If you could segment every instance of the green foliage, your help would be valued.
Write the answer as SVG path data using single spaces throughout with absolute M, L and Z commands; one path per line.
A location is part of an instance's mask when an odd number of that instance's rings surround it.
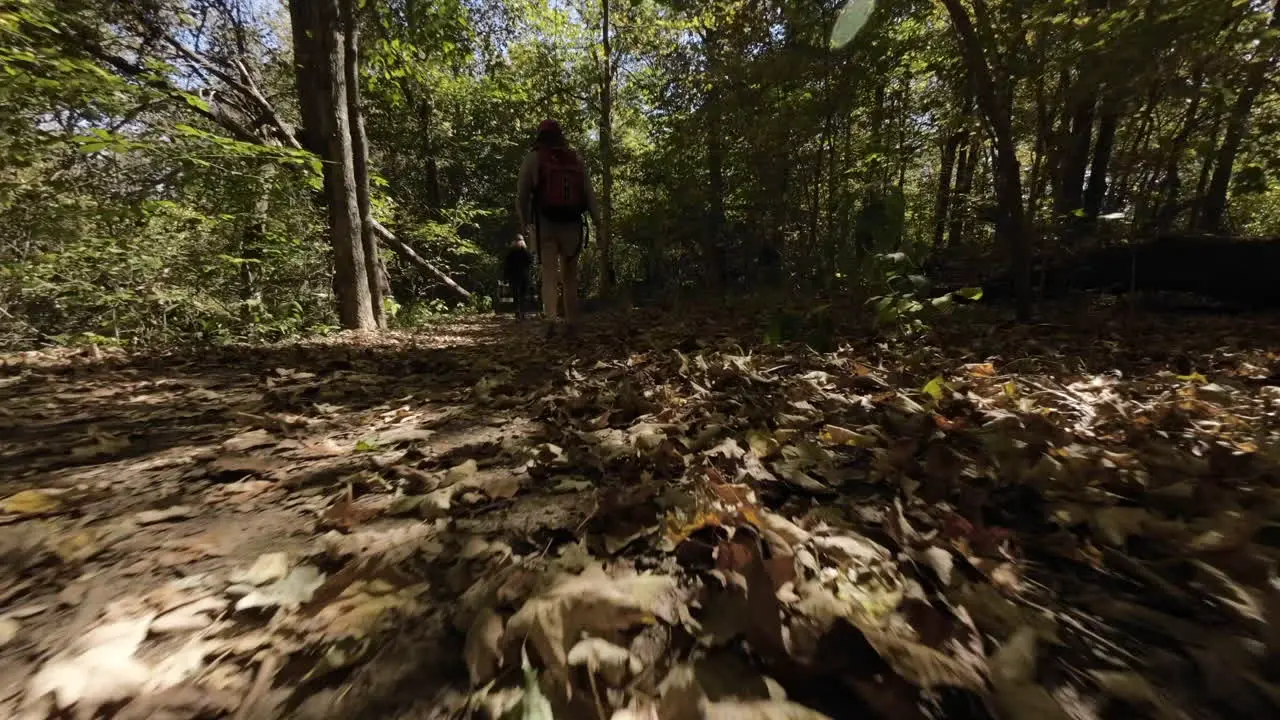
M 990 67 L 977 69 L 960 51 L 949 5 L 918 0 L 804 3 L 730 0 L 635 0 L 610 6 L 610 63 L 603 62 L 601 2 L 509 0 L 390 2 L 363 4 L 361 88 L 371 151 L 375 217 L 479 298 L 468 308 L 430 272 L 385 251 L 393 294 L 385 308 L 395 327 L 416 327 L 449 313 L 482 311 L 496 285 L 498 257 L 514 235 L 514 178 L 539 120 L 555 116 L 586 158 L 598 192 L 612 178 L 613 268 L 620 284 L 654 294 L 724 288 L 852 295 L 884 331 L 914 333 L 952 309 L 954 296 L 930 297 L 920 269 L 941 240 L 982 259 L 982 272 L 994 273 L 1007 257 L 980 209 L 993 205 L 995 180 L 988 126 L 970 93 L 975 68 L 1007 109 L 1035 246 L 1047 252 L 1070 251 L 1083 241 L 1062 229 L 1100 226 L 1064 188 L 1073 127 L 1088 119 L 1087 154 L 1096 151 L 1104 110 L 1116 112 L 1115 135 L 1099 217 L 1126 217 L 1097 232 L 1120 234 L 1189 224 L 1200 177 L 1213 170 L 1250 67 L 1275 61 L 1267 7 L 1243 2 L 991 3 L 983 14 L 964 2 Z M 326 217 L 313 201 L 321 184 L 319 160 L 291 147 L 288 131 L 299 123 L 288 28 L 275 5 L 158 0 L 141 13 L 128 4 L 64 0 L 13 0 L 0 7 L 0 246 L 0 343 L 25 344 L 61 341 L 138 343 L 273 338 L 332 326 L 331 260 L 321 238 Z M 1274 83 L 1262 83 L 1236 152 L 1228 218 L 1238 232 L 1280 234 L 1280 113 Z M 828 309 L 778 314 L 769 340 L 829 347 L 833 333 Z M 605 273 L 597 241 L 582 257 L 584 285 L 595 291 Z M 601 145 L 601 90 L 613 99 L 609 167 Z M 274 117 L 236 87 L 250 81 L 273 106 Z M 944 188 L 942 158 L 949 144 L 957 153 Z M 971 187 L 959 188 L 961 160 L 967 161 Z M 195 61 L 164 38 L 190 45 Z

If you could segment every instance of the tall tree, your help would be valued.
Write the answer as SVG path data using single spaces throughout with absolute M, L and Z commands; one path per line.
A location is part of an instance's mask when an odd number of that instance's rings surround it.
M 308 149 L 323 159 L 324 191 L 329 221 L 329 234 L 334 262 L 334 292 L 337 299 L 339 320 L 345 329 L 377 329 L 378 323 L 373 304 L 373 288 L 366 265 L 366 254 L 353 137 L 353 116 L 347 76 L 347 34 L 340 0 L 290 0 L 289 5 L 293 34 L 297 88 Z
M 959 0 L 942 0 L 957 36 L 974 91 L 976 102 L 983 117 L 993 145 L 995 192 L 997 203 L 997 237 L 1008 254 L 1015 289 L 1017 314 L 1020 320 L 1029 320 L 1032 310 L 1031 264 L 1031 243 L 1023 205 L 1021 172 L 1013 126 L 1013 80 L 1004 64 L 998 59 L 998 49 L 985 46 L 983 38 L 995 35 L 985 0 L 973 0 L 974 12 L 972 16 Z M 975 20 L 982 23 L 982 35 L 975 25 Z

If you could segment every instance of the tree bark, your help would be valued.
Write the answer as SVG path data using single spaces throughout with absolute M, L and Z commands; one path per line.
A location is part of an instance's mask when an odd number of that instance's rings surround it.
M 368 148 L 359 87 L 359 21 L 356 10 L 356 0 L 342 0 L 342 19 L 344 27 L 344 74 L 347 87 L 348 114 L 350 122 L 353 168 L 360 222 L 360 231 L 371 306 L 376 326 L 384 330 L 387 326 L 383 297 L 389 285 L 379 252 L 377 237 L 373 232 L 368 164 Z
M 603 71 L 601 85 L 599 135 L 601 150 L 602 182 L 601 189 L 601 226 L 598 230 L 601 257 L 602 273 L 601 294 L 607 297 L 612 294 L 615 281 L 615 273 L 612 263 L 612 232 L 613 148 L 612 107 L 613 101 L 614 67 L 611 44 L 610 11 L 610 0 L 602 0 L 601 36 L 602 40 Z
M 981 151 L 981 140 L 977 134 L 971 132 L 965 145 L 961 146 L 958 157 L 954 191 L 950 203 L 949 212 L 950 216 L 947 245 L 953 247 L 959 246 L 963 241 L 970 209 L 970 197 L 978 158 Z
M 335 267 L 334 287 L 340 324 L 345 328 L 365 330 L 377 328 L 371 301 L 361 229 L 361 216 L 357 194 L 344 59 L 344 47 L 339 0 L 289 0 L 297 56 L 295 71 L 308 142 L 318 146 L 324 165 L 325 196 L 329 219 L 329 232 Z
M 946 231 L 952 191 L 952 178 L 959 150 L 966 137 L 965 131 L 959 130 L 951 132 L 942 148 L 938 183 L 935 200 L 934 237 L 933 244 L 935 249 L 943 247 L 946 239 Z
M 942 0 L 952 22 L 969 72 L 978 106 L 986 121 L 993 145 L 995 185 L 998 218 L 997 237 L 1008 253 L 1015 292 L 1017 317 L 1023 321 L 1030 320 L 1032 309 L 1031 262 L 1030 242 L 1023 204 L 1021 172 L 1012 125 L 1012 79 L 999 65 L 990 63 L 980 37 L 967 10 L 959 0 Z M 979 17 L 987 17 L 986 0 L 973 0 L 975 14 Z
M 709 30 L 704 37 L 708 56 L 709 89 L 706 98 L 706 152 L 709 210 L 703 243 L 705 270 L 710 289 L 714 292 L 723 290 L 724 268 L 722 244 L 725 219 L 724 198 L 725 192 L 722 88 L 720 70 L 720 41 L 717 31 Z
M 1216 155 L 1213 172 L 1201 211 L 1199 229 L 1205 232 L 1218 233 L 1224 229 L 1226 216 L 1227 198 L 1236 159 L 1244 139 L 1248 135 L 1250 115 L 1257 97 L 1261 93 L 1280 44 L 1273 35 L 1259 41 L 1255 56 L 1245 72 L 1244 83 L 1228 117 L 1221 145 Z M 1280 31 L 1280 0 L 1276 0 L 1269 25 L 1269 31 Z
M 1083 227 L 1079 213 L 1083 211 L 1085 174 L 1090 162 L 1090 148 L 1098 95 L 1096 88 L 1077 88 L 1078 96 L 1071 107 L 1070 124 L 1060 156 L 1059 175 L 1054 205 L 1056 220 L 1064 229 L 1068 237 L 1075 237 Z
M 1103 100 L 1098 122 L 1098 128 L 1089 169 L 1088 184 L 1083 195 L 1083 206 L 1086 218 L 1091 222 L 1096 220 L 1100 214 L 1107 187 L 1107 178 L 1120 116 L 1119 101 L 1112 96 Z

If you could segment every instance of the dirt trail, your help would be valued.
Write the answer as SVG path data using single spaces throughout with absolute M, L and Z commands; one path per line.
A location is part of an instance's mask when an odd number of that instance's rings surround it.
M 800 704 L 834 717 L 1263 716 L 1276 710 L 1274 536 L 1280 521 L 1276 329 L 1268 320 L 1106 316 L 1088 333 L 1050 324 L 1021 329 L 973 317 L 923 341 L 897 345 L 861 339 L 831 354 L 794 346 L 760 346 L 754 317 L 688 313 L 675 317 L 596 318 L 579 339 L 542 342 L 535 326 L 488 319 L 454 323 L 427 334 L 361 337 L 163 357 L 61 352 L 5 357 L 0 399 L 0 716 L 46 718 L 54 705 L 121 718 L 406 718 L 525 713 L 545 700 L 563 717 L 802 717 Z

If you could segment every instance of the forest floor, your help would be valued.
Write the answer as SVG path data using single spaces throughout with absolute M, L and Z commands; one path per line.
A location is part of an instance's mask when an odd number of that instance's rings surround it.
M 850 335 L 835 353 L 760 342 L 767 318 L 721 310 L 593 316 L 578 339 L 544 342 L 535 325 L 494 318 L 459 320 L 431 331 L 153 356 L 60 350 L 3 356 L 0 401 L 0 716 L 152 718 L 733 718 L 832 718 L 1275 717 L 1280 711 L 1280 596 L 1273 567 L 1280 556 L 1280 324 L 1272 317 L 1184 316 L 1058 307 L 1036 325 L 1016 326 L 975 307 L 905 344 Z

